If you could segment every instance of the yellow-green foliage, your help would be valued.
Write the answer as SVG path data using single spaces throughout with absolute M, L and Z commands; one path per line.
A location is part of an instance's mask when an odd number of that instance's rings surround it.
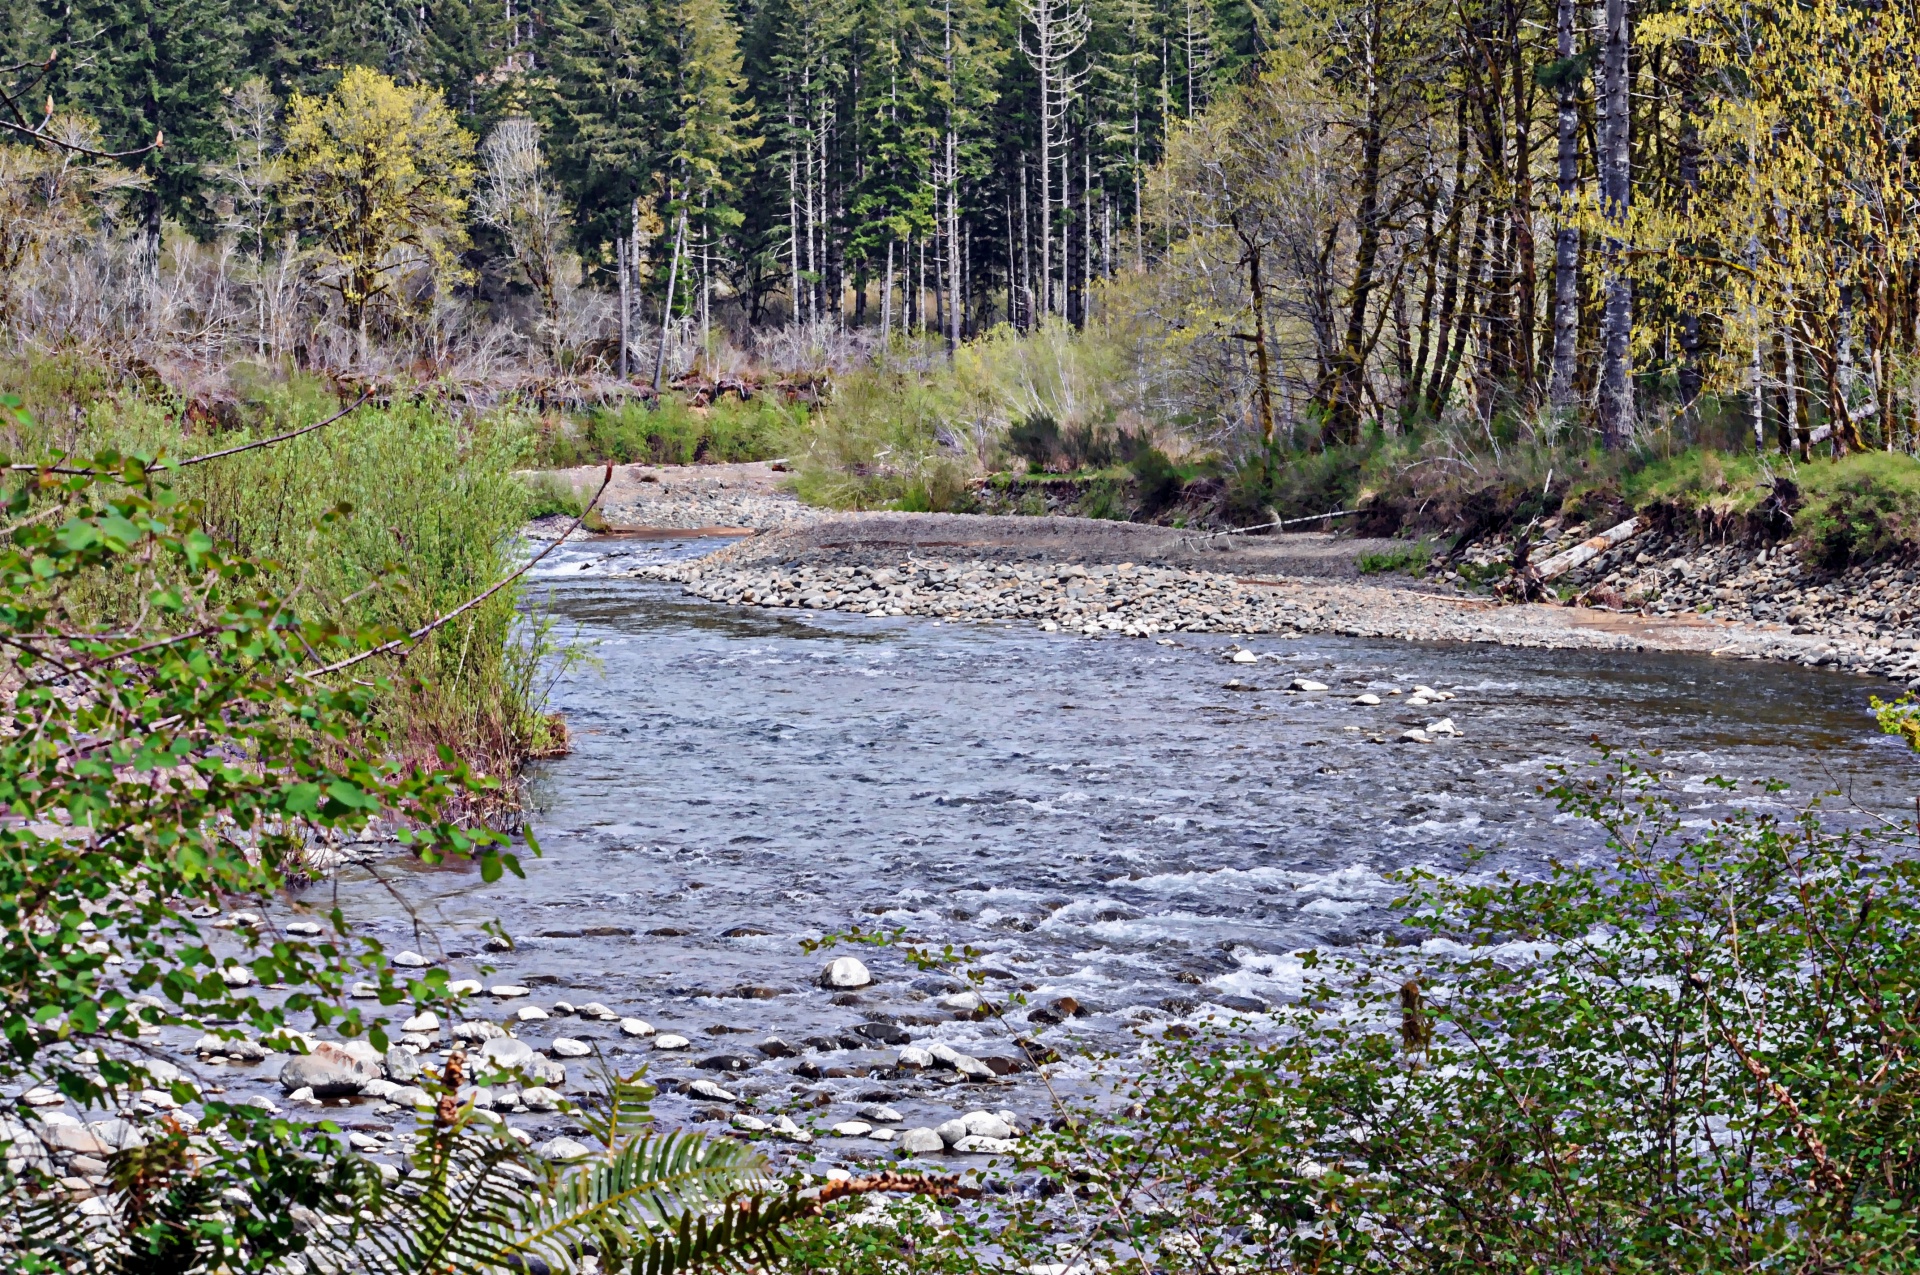
M 459 126 L 438 90 L 398 85 L 383 73 L 352 66 L 326 99 L 296 94 L 289 105 L 285 142 L 288 211 L 313 240 L 322 282 L 339 293 L 351 320 L 363 330 L 368 307 L 380 298 L 401 296 L 407 275 L 423 271 L 443 280 L 456 272 L 455 254 L 465 243 L 465 193 L 473 178 L 474 138 Z
M 561 468 L 612 460 L 618 463 L 690 464 L 753 461 L 776 458 L 793 445 L 808 416 L 804 405 L 783 405 L 774 395 L 762 394 L 747 402 L 725 395 L 706 408 L 693 408 L 676 398 L 666 399 L 656 410 L 638 402 L 591 413 L 586 420 L 542 435 L 535 460 L 540 466 Z

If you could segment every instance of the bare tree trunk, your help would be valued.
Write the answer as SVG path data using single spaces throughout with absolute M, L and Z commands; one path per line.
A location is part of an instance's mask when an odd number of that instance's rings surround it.
M 1625 226 L 1631 203 L 1630 110 L 1629 93 L 1629 0 L 1605 0 L 1605 48 L 1601 89 L 1605 112 L 1600 170 L 1602 181 L 1602 213 L 1615 226 Z M 1599 389 L 1599 424 L 1603 445 L 1609 449 L 1624 447 L 1635 433 L 1635 410 L 1629 367 L 1633 304 L 1632 284 L 1622 270 L 1623 242 L 1610 236 L 1604 244 L 1609 266 L 1603 315 L 1602 362 Z
M 1570 408 L 1577 400 L 1575 381 L 1579 324 L 1578 280 L 1580 248 L 1579 230 L 1569 223 L 1578 191 L 1578 113 L 1576 83 L 1571 64 L 1575 54 L 1575 0 L 1559 0 L 1557 54 L 1562 66 L 1557 93 L 1558 175 L 1557 185 L 1562 223 L 1555 236 L 1555 301 L 1551 371 L 1549 381 L 1549 402 L 1556 408 Z
M 631 298 L 631 269 L 628 253 L 628 240 L 623 236 L 616 244 L 619 292 L 619 375 L 624 381 L 630 374 Z
M 1332 432 L 1344 442 L 1355 443 L 1359 437 L 1362 384 L 1365 374 L 1367 318 L 1380 242 L 1380 180 L 1385 137 L 1384 103 L 1377 62 L 1382 38 L 1382 18 L 1379 0 L 1368 4 L 1366 44 L 1367 98 L 1362 128 L 1358 204 L 1355 215 L 1356 249 L 1345 337 L 1335 358 Z
M 666 294 L 662 312 L 660 340 L 652 382 L 654 406 L 659 405 L 671 324 L 678 269 L 686 227 L 686 214 L 683 207 L 677 226 Z

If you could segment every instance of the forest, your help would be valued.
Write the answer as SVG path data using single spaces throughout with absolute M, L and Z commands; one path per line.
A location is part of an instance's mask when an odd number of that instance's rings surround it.
M 1796 450 L 1912 447 L 1915 429 L 1916 236 L 1915 11 L 1826 0 L 1790 6 L 1407 0 L 1180 0 L 822 0 L 581 0 L 228 4 L 227 0 L 83 0 L 8 10 L 5 147 L 0 167 L 0 317 L 26 349 L 118 343 L 212 370 L 247 357 L 324 370 L 363 365 L 520 388 L 561 377 L 620 378 L 650 394 L 664 377 L 753 365 L 789 373 L 845 371 L 895 340 L 937 355 L 1006 325 L 1021 334 L 1058 322 L 1119 352 L 1129 383 L 1044 407 L 1062 425 L 1108 426 L 1121 415 L 1209 450 L 1333 449 L 1443 421 L 1490 444 L 1567 436 L 1617 449 L 1678 419 L 1692 441 Z M 347 161 L 378 140 L 388 172 Z

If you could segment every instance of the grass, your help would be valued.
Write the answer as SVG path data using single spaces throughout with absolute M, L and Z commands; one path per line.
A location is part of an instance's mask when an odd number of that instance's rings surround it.
M 627 403 L 616 409 L 598 409 L 579 422 L 548 422 L 540 432 L 533 462 L 543 468 L 564 468 L 604 462 L 674 464 L 749 462 L 776 458 L 788 450 L 807 419 L 806 406 L 781 404 L 773 395 L 760 395 L 748 401 L 725 395 L 709 407 L 695 408 L 677 399 L 666 399 L 657 410 L 640 403 Z
M 485 590 L 513 569 L 516 528 L 546 499 L 513 476 L 532 446 L 532 421 L 511 410 L 462 417 L 432 400 L 365 408 L 317 433 L 177 472 L 174 489 L 203 503 L 209 528 L 223 544 L 276 563 L 305 609 L 353 628 L 410 632 Z M 437 747 L 447 744 L 486 773 L 508 773 L 529 750 L 544 746 L 548 728 L 534 690 L 545 643 L 517 635 L 517 591 L 510 586 L 439 630 L 399 668 L 383 725 L 394 752 L 431 762 Z M 230 427 L 186 425 L 180 404 L 136 383 L 81 374 L 50 360 L 47 364 L 0 366 L 0 388 L 20 391 L 36 411 L 35 427 L 0 437 L 11 458 L 36 460 L 109 446 L 177 457 L 243 443 L 321 419 L 338 409 L 337 399 L 314 379 L 262 380 L 248 390 Z M 102 614 L 140 605 L 103 580 L 92 601 Z

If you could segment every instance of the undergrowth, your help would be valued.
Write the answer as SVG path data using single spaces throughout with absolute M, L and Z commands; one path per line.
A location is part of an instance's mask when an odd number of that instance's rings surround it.
M 806 420 L 807 410 L 803 404 L 783 404 L 775 395 L 763 394 L 746 401 L 727 394 L 706 407 L 694 407 L 672 396 L 655 408 L 634 401 L 612 409 L 597 409 L 578 422 L 548 422 L 540 431 L 533 462 L 543 468 L 564 468 L 605 462 L 665 464 L 725 463 L 759 461 L 778 457 L 789 447 Z

